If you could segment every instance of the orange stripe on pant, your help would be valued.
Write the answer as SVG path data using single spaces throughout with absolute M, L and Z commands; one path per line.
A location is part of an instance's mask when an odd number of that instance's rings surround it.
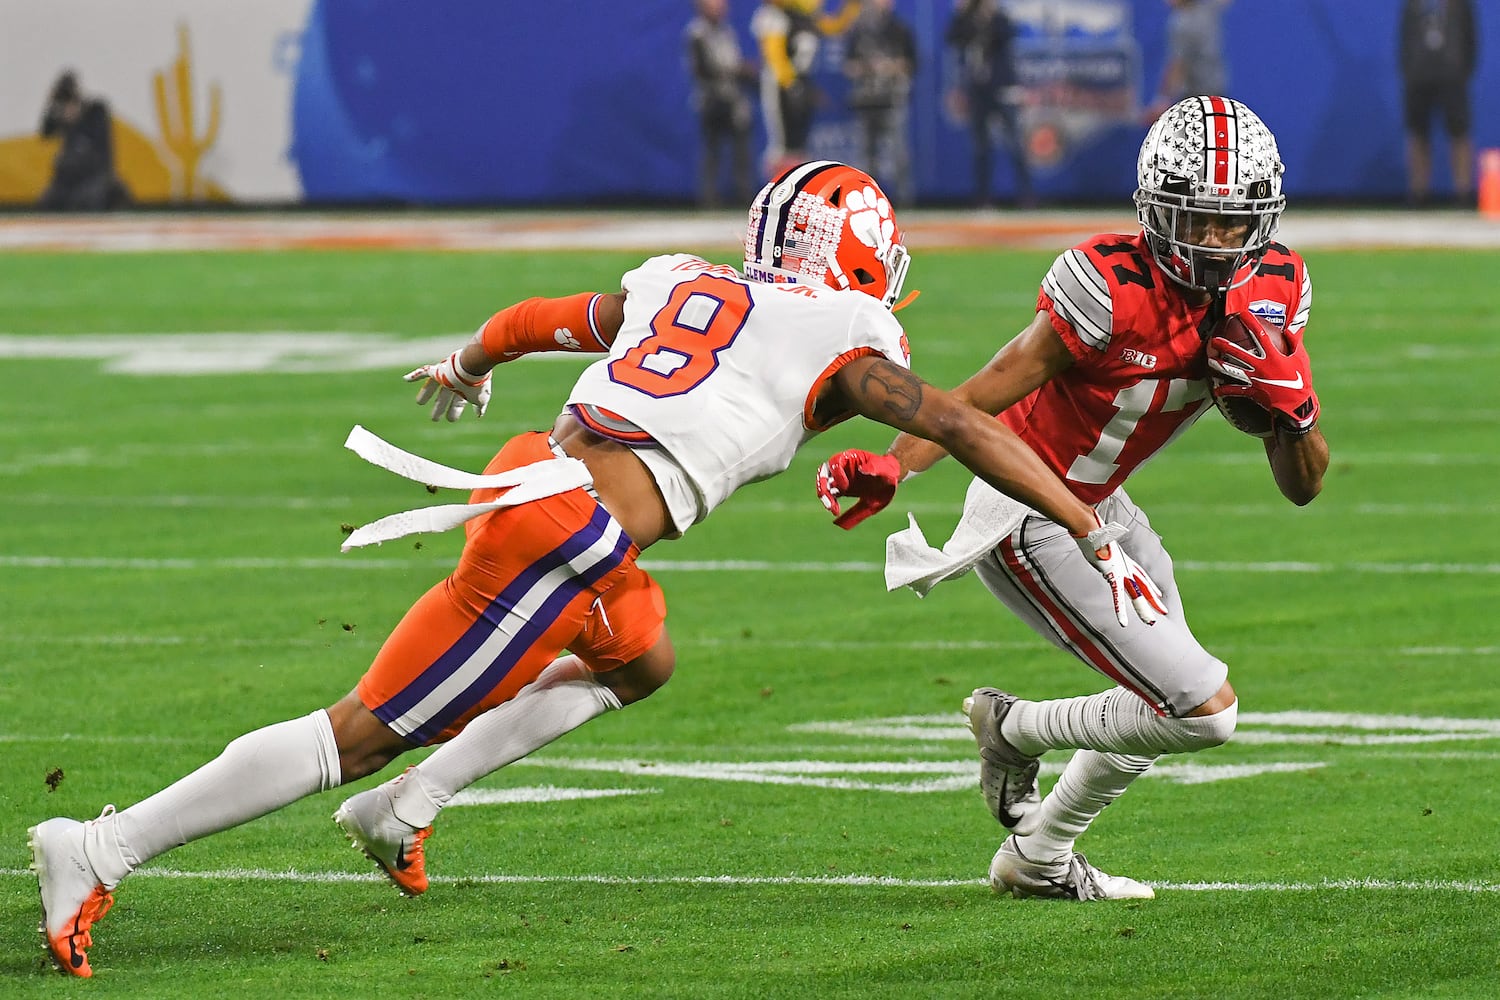
M 565 649 L 571 649 L 595 670 L 609 670 L 644 653 L 661 635 L 666 610 L 659 587 L 635 562 L 639 551 L 588 491 L 580 489 L 481 516 L 466 525 L 467 541 L 455 571 L 418 600 L 392 632 L 356 688 L 363 703 L 396 732 L 417 743 L 437 743 L 453 737 L 474 716 L 513 697 Z M 531 433 L 512 438 L 487 466 L 486 473 L 498 473 L 553 457 L 547 434 Z M 472 503 L 493 499 L 500 490 L 475 490 Z

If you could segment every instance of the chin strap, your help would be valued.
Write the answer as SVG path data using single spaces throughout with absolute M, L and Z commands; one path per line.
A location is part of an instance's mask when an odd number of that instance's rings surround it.
M 898 312 L 905 308 L 914 302 L 921 294 L 920 290 L 914 289 L 890 308 L 893 313 Z

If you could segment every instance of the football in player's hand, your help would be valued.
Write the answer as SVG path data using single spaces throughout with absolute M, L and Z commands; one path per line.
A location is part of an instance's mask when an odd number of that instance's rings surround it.
M 1215 404 L 1228 423 L 1237 430 L 1255 437 L 1266 438 L 1274 436 L 1274 421 L 1271 412 L 1255 400 L 1245 395 L 1227 394 L 1221 391 L 1227 386 L 1244 385 L 1211 368 L 1209 373 L 1210 391 Z M 1214 348 L 1213 339 L 1222 337 L 1256 357 L 1264 357 L 1260 342 L 1247 326 L 1242 316 L 1233 314 L 1226 317 L 1209 337 L 1207 351 L 1208 360 L 1227 366 L 1234 366 L 1235 359 Z M 1287 344 L 1279 327 L 1262 323 L 1261 328 L 1275 349 L 1286 354 Z

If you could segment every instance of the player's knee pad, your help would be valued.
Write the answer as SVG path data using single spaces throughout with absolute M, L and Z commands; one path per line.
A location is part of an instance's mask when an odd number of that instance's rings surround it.
M 1168 744 L 1167 752 L 1192 752 L 1221 745 L 1229 740 L 1235 730 L 1237 718 L 1237 700 L 1219 712 L 1210 715 L 1160 719 Z

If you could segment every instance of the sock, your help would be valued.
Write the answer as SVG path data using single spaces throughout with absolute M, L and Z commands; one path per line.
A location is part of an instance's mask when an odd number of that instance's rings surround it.
M 486 775 L 525 756 L 609 710 L 621 708 L 619 700 L 577 657 L 569 655 L 554 660 L 531 684 L 521 690 L 514 698 L 477 716 L 457 735 L 399 778 L 386 783 L 397 817 L 417 829 L 427 827 L 456 793 Z
M 1066 860 L 1072 853 L 1076 841 L 1105 807 L 1121 795 L 1133 780 L 1150 769 L 1156 758 L 1151 756 L 1113 754 L 1081 749 L 1073 755 L 1054 786 L 1034 813 L 1033 825 L 1026 835 L 1017 835 L 1017 845 L 1026 858 L 1044 863 L 1056 860 Z
M 219 756 L 163 790 L 129 808 L 86 824 L 84 851 L 101 882 L 110 889 L 135 867 L 173 848 L 262 816 L 308 795 L 341 784 L 338 748 L 327 712 L 321 709 L 307 716 L 271 725 L 244 735 L 229 743 Z
M 1233 732 L 1237 715 L 1237 702 L 1213 715 L 1177 718 L 1159 716 L 1145 701 L 1123 688 L 1117 687 L 1098 694 L 1042 702 L 1017 701 L 1002 722 L 1002 735 L 1023 754 L 1038 756 L 1048 750 L 1086 748 L 1104 752 L 1150 756 L 1199 750 L 1223 744 Z

